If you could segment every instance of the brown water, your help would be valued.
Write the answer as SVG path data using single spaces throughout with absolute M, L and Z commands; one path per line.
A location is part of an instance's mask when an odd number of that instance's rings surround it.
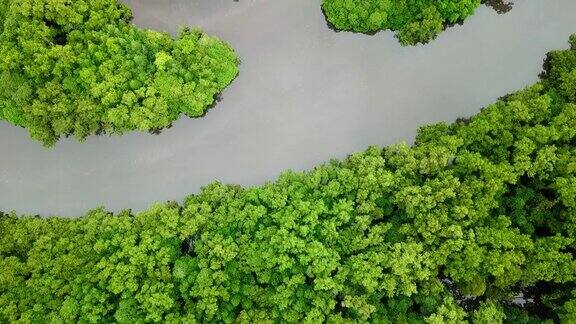
M 124 208 L 142 209 L 157 201 L 178 200 L 215 180 L 246 185 L 256 185 L 275 178 L 283 169 L 305 170 L 332 158 L 340 158 L 373 144 L 386 145 L 400 141 L 411 141 L 419 125 L 471 115 L 500 96 L 536 81 L 545 53 L 552 49 L 565 48 L 570 34 L 576 31 L 576 0 L 532 0 L 516 1 L 514 9 L 505 15 L 498 15 L 491 9 L 482 6 L 464 25 L 451 28 L 430 45 L 402 48 L 388 31 L 371 36 L 348 33 L 335 33 L 327 28 L 317 0 L 146 0 L 125 0 L 133 9 L 137 25 L 175 33 L 180 25 L 202 26 L 207 32 L 229 41 L 242 58 L 241 74 L 223 94 L 224 99 L 202 119 L 182 118 L 159 136 L 137 133 L 120 136 L 90 137 L 84 144 L 68 138 L 50 150 L 29 139 L 26 131 L 2 122 L 0 128 L 0 210 L 73 216 L 103 204 L 112 210 Z

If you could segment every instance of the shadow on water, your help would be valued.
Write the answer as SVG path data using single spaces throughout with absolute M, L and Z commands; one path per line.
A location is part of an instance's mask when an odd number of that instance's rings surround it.
M 487 6 L 492 8 L 499 14 L 503 14 L 509 12 L 513 7 L 513 2 L 509 2 L 504 0 L 484 0 L 483 3 Z

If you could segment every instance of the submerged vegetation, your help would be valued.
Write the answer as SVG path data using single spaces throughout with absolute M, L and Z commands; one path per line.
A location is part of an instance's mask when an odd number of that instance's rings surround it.
M 27 129 L 32 137 L 48 146 L 54 145 L 60 137 L 72 135 L 81 140 L 94 133 L 121 133 L 133 130 L 154 131 L 167 127 L 183 113 L 191 117 L 201 117 L 214 102 L 215 98 L 238 74 L 238 57 L 228 45 L 197 30 L 183 29 L 176 40 L 164 33 L 140 29 L 131 24 L 132 15 L 130 9 L 114 0 L 72 1 L 50 0 L 0 0 L 0 90 L 0 118 Z
M 452 323 L 466 321 L 481 323 L 536 323 L 544 320 L 576 322 L 576 36 L 571 37 L 571 50 L 550 52 L 541 82 L 500 100 L 468 120 L 421 127 L 414 146 L 398 145 L 382 148 L 373 147 L 342 161 L 333 161 L 310 172 L 284 174 L 274 183 L 249 189 L 215 183 L 183 203 L 163 203 L 135 215 L 126 211 L 113 215 L 99 208 L 78 219 L 22 217 L 11 214 L 0 217 L 0 321 L 36 322 L 133 322 L 156 321 L 179 322 L 318 322 L 369 321 L 377 323 Z
M 338 30 L 344 30 L 370 34 L 383 30 L 391 30 L 396 31 L 396 35 L 402 45 L 414 45 L 418 43 L 425 43 L 433 39 L 449 25 L 461 22 L 474 13 L 475 9 L 481 4 L 482 0 L 368 0 L 364 1 L 342 0 L 323 0 L 322 8 L 329 24 Z M 510 9 L 510 4 L 499 0 L 489 0 L 489 5 L 493 7 L 500 13 Z

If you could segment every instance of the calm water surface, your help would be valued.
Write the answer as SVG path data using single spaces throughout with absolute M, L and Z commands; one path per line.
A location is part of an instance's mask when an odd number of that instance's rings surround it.
M 134 11 L 135 23 L 141 26 L 175 33 L 181 25 L 200 26 L 207 32 L 230 42 L 242 58 L 241 74 L 223 94 L 224 99 L 202 119 L 182 118 L 159 136 L 137 133 L 120 136 L 90 137 L 84 144 L 68 138 L 50 150 L 31 140 L 25 130 L 0 122 L 0 210 L 49 215 L 75 216 L 103 204 L 113 211 L 128 207 L 138 211 L 157 201 L 178 200 L 215 180 L 246 185 L 256 185 L 274 179 L 283 169 L 305 170 L 332 158 L 340 158 L 373 144 L 386 145 L 401 141 L 411 142 L 418 125 L 449 120 L 473 114 L 502 95 L 536 81 L 545 53 L 552 49 L 566 48 L 568 36 L 576 30 L 576 0 L 517 0 L 513 10 L 505 15 L 499 15 L 484 6 L 462 26 L 451 28 L 430 45 L 402 48 L 388 31 L 371 36 L 348 33 L 335 33 L 327 28 L 316 0 L 124 0 Z

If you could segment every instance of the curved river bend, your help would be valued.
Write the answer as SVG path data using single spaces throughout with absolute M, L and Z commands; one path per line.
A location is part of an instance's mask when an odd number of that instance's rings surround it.
M 199 25 L 207 32 L 230 42 L 242 58 L 241 74 L 223 94 L 224 99 L 202 119 L 182 118 L 159 136 L 137 133 L 120 136 L 91 137 L 83 144 L 69 138 L 60 142 L 55 149 L 49 150 L 30 140 L 25 130 L 0 122 L 0 210 L 48 215 L 77 216 L 94 207 L 103 205 L 112 210 L 124 208 L 142 209 L 157 201 L 180 199 L 213 181 L 254 185 L 273 179 L 284 169 L 305 170 L 332 158 L 340 158 L 373 144 L 385 145 L 400 141 L 411 141 L 419 125 L 471 115 L 500 96 L 536 81 L 545 53 L 551 49 L 566 48 L 569 34 L 576 32 L 576 0 L 517 0 L 513 10 L 504 16 L 482 6 L 464 25 L 451 28 L 429 45 L 402 48 L 388 31 L 371 36 L 348 33 L 335 33 L 327 28 L 317 0 L 150 0 L 124 0 L 133 8 L 136 25 L 175 33 L 180 25 Z

